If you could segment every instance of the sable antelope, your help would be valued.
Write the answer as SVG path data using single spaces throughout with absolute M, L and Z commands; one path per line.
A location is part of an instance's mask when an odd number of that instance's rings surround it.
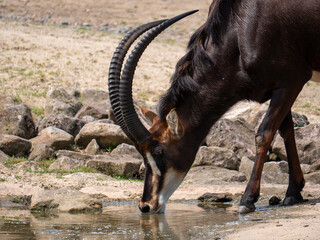
M 135 142 L 136 147 L 144 158 L 145 168 L 144 190 L 139 208 L 143 212 L 163 212 L 167 201 L 170 196 L 180 184 L 190 168 L 200 145 L 213 124 L 232 106 L 237 102 L 245 99 L 262 103 L 271 99 L 268 109 L 255 137 L 257 152 L 252 174 L 240 203 L 239 213 L 254 211 L 254 204 L 259 197 L 261 176 L 268 149 L 277 129 L 284 140 L 289 163 L 289 183 L 284 202 L 285 206 L 303 201 L 301 192 L 305 184 L 296 148 L 291 110 L 292 105 L 306 82 L 311 78 L 313 70 L 320 71 L 320 0 L 214 0 L 210 7 L 207 21 L 194 33 L 190 40 L 187 53 L 179 60 L 171 80 L 171 85 L 160 101 L 158 109 L 159 115 L 145 109 L 141 109 L 153 124 L 149 130 L 144 127 L 135 112 L 131 92 L 134 72 L 139 59 L 149 43 L 162 31 L 175 22 L 195 12 L 189 12 L 170 19 L 145 24 L 130 32 L 120 43 L 111 61 L 109 73 L 109 92 L 116 119 L 130 139 Z M 120 76 L 123 60 L 130 46 L 136 38 L 146 31 L 149 31 L 139 42 L 129 57 Z

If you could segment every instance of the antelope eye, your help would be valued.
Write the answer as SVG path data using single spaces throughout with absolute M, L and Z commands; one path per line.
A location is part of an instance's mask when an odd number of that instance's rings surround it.
M 156 156 L 158 156 L 162 155 L 163 151 L 162 147 L 160 146 L 156 146 L 153 150 L 153 154 Z

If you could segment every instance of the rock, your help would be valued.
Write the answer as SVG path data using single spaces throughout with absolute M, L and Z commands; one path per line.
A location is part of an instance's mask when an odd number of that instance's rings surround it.
M 82 103 L 77 99 L 69 95 L 65 89 L 61 88 L 53 88 L 47 92 L 46 99 L 45 110 L 45 114 L 46 116 L 51 115 L 64 114 L 73 117 L 79 110 L 82 106 Z
M 139 160 L 127 155 L 120 156 L 116 155 L 93 155 L 80 153 L 72 151 L 61 150 L 56 153 L 58 164 L 62 165 L 58 161 L 62 156 L 77 160 L 80 162 L 81 166 L 89 167 L 95 169 L 100 172 L 112 176 L 120 176 L 126 178 L 134 178 L 138 177 L 140 165 L 142 164 L 142 160 Z M 64 170 L 63 168 L 59 170 Z M 67 159 L 64 160 L 67 161 Z
M 265 115 L 266 111 L 268 110 L 268 106 L 266 103 L 262 104 L 261 104 L 254 102 L 245 101 L 241 101 L 232 107 L 223 117 L 232 120 L 234 120 L 238 118 L 243 118 L 256 132 L 258 128 Z M 298 113 L 292 112 L 293 121 L 294 123 L 294 127 L 302 127 L 310 124 L 306 116 Z
M 310 167 L 310 172 L 320 171 L 320 158 L 316 160 Z
M 20 157 L 24 156 L 28 154 L 30 150 L 32 145 L 31 141 L 22 138 L 17 136 L 11 135 L 0 134 L 0 150 L 4 152 L 6 154 L 10 156 Z
M 4 152 L 0 150 L 0 163 L 2 163 L 6 162 L 9 158 Z
M 221 167 L 233 170 L 239 170 L 240 160 L 234 152 L 226 148 L 215 147 L 211 147 L 201 146 L 197 154 L 195 161 L 193 165 L 196 166 L 206 165 L 210 165 L 214 166 Z
M 95 122 L 87 123 L 81 130 L 78 135 L 77 135 L 75 140 L 77 145 L 81 147 L 86 147 L 92 139 L 96 139 L 97 143 L 99 144 L 100 148 L 106 148 L 110 146 L 111 144 L 116 145 L 123 143 L 131 143 L 131 142 L 123 132 L 119 126 L 114 124 L 107 123 L 96 121 Z
M 292 116 L 294 124 L 294 127 L 303 127 L 309 125 L 310 123 L 305 115 L 300 114 L 295 112 L 292 112 Z
M 7 106 L 3 108 L 0 107 L 0 134 L 16 135 L 17 136 L 27 139 L 29 139 L 36 136 L 37 132 L 36 133 L 35 125 L 32 118 L 31 110 L 26 105 L 20 104 L 21 105 Z
M 267 104 L 260 104 L 255 102 L 245 101 L 241 101 L 232 107 L 223 117 L 231 120 L 235 120 L 239 118 L 243 118 L 252 128 L 253 129 L 257 130 L 258 127 L 262 119 L 268 108 Z
M 143 159 L 142 155 L 139 153 L 133 145 L 128 145 L 130 144 L 122 143 L 124 144 L 119 144 L 111 153 L 111 155 L 129 155 L 133 157 L 133 158 L 142 159 Z
M 59 157 L 64 156 L 75 159 L 79 160 L 85 163 L 89 160 L 96 160 L 103 159 L 104 156 L 102 155 L 96 155 L 98 156 L 87 154 L 81 153 L 73 151 L 65 150 L 58 150 L 56 153 L 56 157 L 59 158 Z
M 298 153 L 301 163 L 308 164 L 312 164 L 316 162 L 320 157 L 320 123 L 316 124 L 311 124 L 304 127 L 299 128 L 295 128 L 295 136 Z M 282 138 L 278 135 L 275 140 L 272 146 L 272 151 L 279 157 L 283 160 L 287 160 L 285 148 Z
M 31 150 L 30 154 L 28 158 L 28 160 L 32 160 L 38 162 L 42 160 L 44 160 L 49 159 L 54 157 L 54 152 L 52 148 L 46 144 L 42 142 L 37 143 L 33 144 Z
M 87 89 L 82 92 L 81 97 L 84 103 L 87 104 L 97 106 L 102 108 L 106 110 L 109 110 L 111 106 L 109 99 L 109 94 L 105 91 L 97 89 L 89 88 L 91 89 Z
M 31 139 L 32 144 L 43 143 L 44 143 L 48 146 L 56 150 L 61 149 L 70 149 L 74 143 L 74 139 L 73 136 L 64 131 L 54 127 L 49 127 L 42 130 L 36 138 Z
M 77 113 L 75 117 L 81 119 L 86 116 L 90 116 L 94 118 L 95 119 L 107 119 L 108 117 L 108 112 L 106 112 L 110 110 L 105 110 L 101 108 L 98 108 L 92 105 L 84 105 Z
M 242 119 L 237 119 L 233 121 L 228 119 L 221 119 L 213 125 L 206 139 L 206 142 L 208 146 L 222 147 L 231 150 L 236 153 L 239 158 L 246 156 L 250 158 L 254 159 L 256 150 L 255 145 L 255 133 L 247 123 Z
M 244 174 L 237 171 L 213 166 L 199 166 L 197 167 L 192 167 L 185 178 L 184 182 L 186 183 L 207 184 L 221 184 L 221 181 L 230 182 L 235 178 L 237 177 L 244 176 Z
M 242 156 L 241 161 L 239 168 L 239 172 L 240 172 L 244 173 L 247 178 L 247 179 L 251 179 L 250 178 L 252 172 L 252 170 L 254 163 L 254 162 L 247 157 L 243 157 Z
M 60 156 L 62 157 L 58 157 L 56 161 L 50 165 L 48 169 L 51 170 L 59 170 L 70 171 L 74 170 L 74 169 L 85 165 L 85 162 L 72 158 L 64 156 Z
M 101 172 L 111 176 L 120 176 L 124 178 L 137 178 L 137 177 L 139 173 L 139 169 L 142 162 L 141 160 L 135 159 L 130 156 L 126 155 L 122 156 L 122 157 L 115 159 L 109 156 L 106 156 L 105 155 L 106 159 L 104 160 L 89 160 L 87 163 L 87 167 L 93 168 Z M 109 157 L 109 159 L 107 159 L 107 157 Z
M 288 166 L 287 162 L 283 161 L 279 161 L 281 162 L 266 162 L 264 165 L 263 173 L 262 174 L 262 182 L 265 183 L 270 183 L 287 184 L 288 182 Z M 254 162 L 247 158 L 248 157 L 243 157 L 241 160 L 241 165 L 240 163 L 239 171 L 245 174 L 248 180 L 249 179 L 250 179 L 251 174 L 254 163 Z
M 272 196 L 269 200 L 269 204 L 270 206 L 280 204 L 281 200 L 282 199 L 276 196 Z
M 56 115 L 51 115 L 47 116 L 39 122 L 39 124 L 37 128 L 39 132 L 48 127 L 54 127 L 63 130 L 68 133 L 72 135 L 74 137 L 79 133 L 81 129 L 86 123 L 85 121 L 77 118 L 71 117 L 63 114 L 60 114 Z
M 207 193 L 209 192 L 205 193 L 197 199 L 198 201 L 205 202 L 229 202 L 233 200 L 231 196 L 231 194 L 227 193 Z
M 320 171 L 317 171 L 309 174 L 305 174 L 304 177 L 307 183 L 308 182 L 312 182 L 318 184 L 320 184 Z
M 30 208 L 32 210 L 40 210 L 42 211 L 55 210 L 63 212 L 83 212 L 100 211 L 102 208 L 102 204 L 101 200 L 92 197 L 88 194 L 76 190 L 64 189 L 59 189 L 57 190 L 45 190 L 38 192 L 32 196 Z
M 84 153 L 94 155 L 99 153 L 100 152 L 100 148 L 96 140 L 94 139 L 92 139 L 90 143 L 89 143 L 84 151 Z

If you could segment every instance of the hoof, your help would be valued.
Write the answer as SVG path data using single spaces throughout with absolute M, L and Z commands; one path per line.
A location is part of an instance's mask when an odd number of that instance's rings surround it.
M 290 197 L 286 197 L 283 202 L 283 205 L 287 206 L 292 205 L 303 202 L 302 196 L 301 198 Z
M 252 212 L 254 212 L 255 208 L 254 206 L 251 208 L 245 207 L 247 206 L 240 206 L 238 209 L 238 213 L 240 214 L 244 214 Z

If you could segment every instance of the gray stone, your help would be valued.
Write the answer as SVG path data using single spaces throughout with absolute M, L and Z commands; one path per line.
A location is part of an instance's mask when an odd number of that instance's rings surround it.
M 31 151 L 29 156 L 28 159 L 29 160 L 38 161 L 36 162 L 43 160 L 49 159 L 54 157 L 54 153 L 53 149 L 44 143 L 43 142 L 39 142 L 32 145 Z
M 87 123 L 81 130 L 75 139 L 77 145 L 81 147 L 86 147 L 92 139 L 96 139 L 97 143 L 99 144 L 100 148 L 106 148 L 110 146 L 111 144 L 113 145 L 117 145 L 123 143 L 131 143 L 131 142 L 123 132 L 119 126 L 114 124 L 107 123 L 101 122 L 90 122 L 92 123 Z
M 185 183 L 206 184 L 216 184 L 220 185 L 222 180 L 223 181 L 228 182 L 232 182 L 232 180 L 241 176 L 243 178 L 244 174 L 234 170 L 231 170 L 214 166 L 199 166 L 195 167 L 192 167 L 186 176 L 184 181 Z
M 234 152 L 226 148 L 215 147 L 211 147 L 201 146 L 197 154 L 195 161 L 193 165 L 196 166 L 206 165 L 210 165 L 214 166 L 221 167 L 233 170 L 239 170 L 240 160 Z
M 221 119 L 213 125 L 206 139 L 207 146 L 213 146 L 226 148 L 236 153 L 239 158 L 246 156 L 253 159 L 255 156 L 256 147 L 255 149 L 255 133 L 247 123 L 242 119 L 237 119 L 233 121 L 228 119 Z
M 305 174 L 304 177 L 307 183 L 308 182 L 312 182 L 318 184 L 320 184 L 320 171 L 317 171 L 309 174 Z
M 97 89 L 90 88 L 85 90 L 81 93 L 81 98 L 82 98 L 84 103 L 89 104 L 94 104 L 105 101 L 109 101 L 109 94 L 105 91 Z
M 19 105 L 8 106 L 1 108 L 0 106 L 0 134 L 16 135 L 17 136 L 27 139 L 29 139 L 35 136 L 36 136 L 37 132 L 36 133 L 35 125 L 32 118 L 31 110 L 25 105 L 21 104 Z
M 84 151 L 84 153 L 89 154 L 90 154 L 94 155 L 99 153 L 100 152 L 100 148 L 96 140 L 94 139 L 92 139 L 90 143 L 89 143 Z
M 108 118 L 108 114 L 107 110 L 100 108 L 96 107 L 93 105 L 84 105 L 77 113 L 75 117 L 81 119 L 86 116 L 90 116 L 94 118 L 95 119 L 106 119 Z
M 288 182 L 288 167 L 287 162 L 283 161 L 279 161 L 281 162 L 265 162 L 264 167 L 262 175 L 262 182 L 264 183 L 268 183 L 287 184 Z M 241 165 L 240 163 L 239 171 L 245 174 L 248 180 L 250 178 L 254 164 L 255 163 L 246 157 L 241 158 Z
M 53 114 L 53 115 L 62 114 L 68 115 L 73 117 L 79 110 L 82 106 L 82 104 L 77 98 L 70 96 L 64 88 L 55 88 L 48 91 L 46 96 L 45 113 L 46 116 Z
M 37 127 L 39 132 L 48 127 L 54 127 L 63 130 L 68 133 L 72 135 L 74 137 L 79 133 L 81 129 L 86 123 L 84 120 L 72 117 L 63 114 L 59 114 L 57 115 L 51 115 L 47 116 L 39 122 L 39 124 Z
M 0 134 L 0 150 L 4 152 L 6 154 L 10 156 L 20 157 L 23 156 L 28 155 L 29 152 L 32 146 L 32 145 L 31 141 L 22 138 L 17 136 L 11 135 Z
M 133 145 L 128 145 L 130 144 L 122 143 L 124 144 L 119 144 L 111 153 L 111 155 L 129 155 L 135 158 L 139 159 L 143 159 L 142 155 L 139 153 Z
M 92 197 L 88 194 L 76 190 L 64 189 L 59 189 L 57 190 L 44 190 L 36 193 L 32 196 L 30 208 L 32 210 L 38 210 L 42 211 L 55 210 L 63 212 L 86 212 L 97 211 L 101 210 L 102 206 L 101 200 Z
M 51 127 L 49 127 L 42 130 L 36 138 L 31 139 L 32 144 L 43 143 L 56 150 L 61 149 L 70 149 L 74 143 L 74 140 L 73 136 L 62 130 L 57 128 Z
M 316 124 L 310 124 L 304 127 L 299 128 L 295 128 L 295 136 L 297 147 L 299 157 L 301 163 L 308 164 L 312 164 L 316 162 L 320 157 L 320 123 Z M 279 157 L 283 160 L 287 160 L 285 148 L 282 138 L 278 135 L 275 140 L 272 146 L 272 151 Z
M 207 192 L 200 196 L 197 200 L 203 202 L 228 202 L 232 201 L 232 199 L 231 194 L 227 193 L 209 193 Z
M 60 156 L 62 157 L 58 157 L 56 161 L 50 165 L 48 169 L 51 170 L 59 170 L 70 171 L 74 170 L 74 169 L 85 165 L 85 162 L 72 158 L 64 156 Z
M 126 155 L 123 156 L 116 159 L 109 157 L 109 159 L 101 160 L 89 160 L 87 163 L 87 167 L 93 168 L 101 172 L 111 176 L 120 176 L 124 178 L 137 178 L 139 173 L 140 166 L 142 162 L 141 160 L 135 159 L 130 156 Z
M 0 163 L 2 163 L 6 162 L 9 158 L 4 152 L 0 150 Z

